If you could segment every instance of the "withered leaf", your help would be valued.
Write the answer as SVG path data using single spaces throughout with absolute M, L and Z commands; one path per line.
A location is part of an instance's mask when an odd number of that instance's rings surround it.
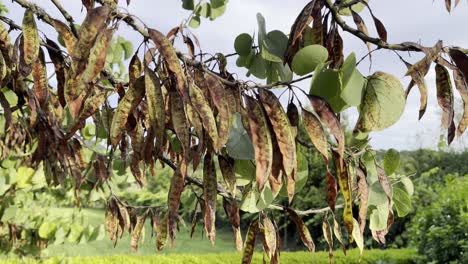
M 66 24 L 59 20 L 53 19 L 52 20 L 52 24 L 55 29 L 58 33 L 61 38 L 62 38 L 66 48 L 69 54 L 73 54 L 73 50 L 77 42 L 77 38 L 74 35 L 71 30 Z
M 438 41 L 435 46 L 429 49 L 421 49 L 425 52 L 425 57 L 408 68 L 407 72 L 406 72 L 405 76 L 412 76 L 417 72 L 419 72 L 420 76 L 425 76 L 427 73 L 432 62 L 433 61 L 437 58 L 443 47 L 443 45 L 442 41 Z
M 34 82 L 34 88 L 33 86 L 34 93 L 42 109 L 45 111 L 48 98 L 48 85 L 46 68 L 44 52 L 43 52 L 42 48 L 39 48 L 39 56 L 33 64 L 32 71 L 32 75 Z
M 185 75 L 180 64 L 179 63 L 178 58 L 176 52 L 174 48 L 167 38 L 160 32 L 154 29 L 148 29 L 149 35 L 155 44 L 158 49 L 160 53 L 164 58 L 166 62 L 168 68 L 175 76 L 177 83 L 177 89 L 182 97 L 188 102 L 188 95 L 186 79 Z
M 273 223 L 267 216 L 264 216 L 263 219 L 261 226 L 262 234 L 262 239 L 264 251 L 267 255 L 268 259 L 272 259 L 273 258 L 277 248 L 276 231 L 275 225 Z
M 124 129 L 127 122 L 128 117 L 136 108 L 142 100 L 145 93 L 145 87 L 144 78 L 140 77 L 133 85 L 131 85 L 125 95 L 119 103 L 117 108 L 113 116 L 111 125 L 110 130 L 110 139 L 112 146 L 116 146 L 120 140 L 122 129 Z
M 38 32 L 37 25 L 34 18 L 34 13 L 31 9 L 26 9 L 23 19 L 22 23 L 23 33 L 23 56 L 24 56 L 23 60 L 26 65 L 31 65 L 35 62 L 39 55 L 39 37 Z M 26 74 L 22 76 L 27 76 Z
M 206 85 L 209 91 L 211 99 L 213 103 L 218 111 L 218 144 L 214 146 L 215 150 L 218 151 L 226 144 L 229 138 L 232 120 L 232 114 L 233 114 L 230 110 L 229 101 L 226 95 L 226 89 L 219 79 L 215 77 L 210 74 L 206 74 L 205 77 L 206 81 Z
M 306 225 L 303 221 L 301 217 L 292 209 L 287 207 L 287 211 L 290 217 L 290 218 L 295 224 L 300 235 L 302 241 L 309 251 L 314 252 L 315 250 L 315 245 L 309 230 Z
M 328 164 L 328 144 L 327 135 L 322 126 L 319 120 L 315 115 L 304 109 L 302 109 L 302 116 L 303 124 L 312 142 L 316 148 L 322 155 L 325 160 L 325 163 Z
M 113 34 L 115 29 L 107 29 L 99 33 L 89 55 L 87 66 L 83 73 L 82 80 L 85 83 L 95 82 L 100 73 L 104 68 L 106 61 L 107 50 L 112 39 Z
M 251 222 L 248 229 L 244 246 L 244 249 L 242 259 L 242 264 L 249 264 L 251 263 L 255 248 L 255 242 L 259 227 L 258 219 L 256 218 L 251 221 Z
M 54 65 L 56 78 L 57 80 L 57 91 L 58 99 L 63 108 L 66 104 L 66 102 L 64 94 L 65 74 L 65 61 L 63 56 L 60 51 L 58 44 L 51 40 L 47 38 L 46 41 L 47 46 L 46 46 L 49 56 L 51 60 Z
M 175 91 L 170 91 L 170 107 L 172 124 L 178 138 L 181 143 L 185 155 L 189 154 L 190 148 L 190 141 L 189 128 L 183 101 L 179 94 Z
M 351 236 L 353 228 L 353 224 L 352 201 L 352 192 L 350 184 L 348 170 L 346 164 L 343 165 L 344 161 L 343 161 L 341 156 L 336 152 L 332 151 L 336 172 L 338 176 L 338 182 L 340 189 L 341 193 L 343 194 L 344 200 L 343 220 L 348 233 L 348 237 L 352 243 L 352 236 Z
M 166 119 L 165 104 L 160 80 L 154 72 L 147 67 L 145 67 L 145 82 L 146 98 L 149 116 L 149 128 L 152 128 L 159 146 L 162 141 L 164 136 L 165 130 L 165 121 Z
M 338 191 L 337 190 L 337 183 L 335 178 L 332 174 L 328 168 L 327 167 L 326 184 L 326 188 L 327 194 L 326 192 L 327 201 L 329 206 L 332 211 L 335 211 L 335 208 Z
M 468 57 L 465 53 L 458 49 L 450 49 L 449 52 L 450 57 L 451 57 L 455 64 L 463 75 L 465 79 L 465 80 L 468 84 Z
M 265 183 L 271 172 L 273 156 L 271 136 L 263 110 L 259 103 L 253 98 L 249 96 L 245 96 L 248 113 L 248 120 L 252 141 L 254 148 L 256 164 L 256 180 L 259 191 L 263 190 Z
M 181 171 L 183 170 L 179 167 L 174 173 L 172 177 L 169 191 L 168 196 L 168 210 L 167 221 L 168 233 L 172 241 L 176 240 L 175 239 L 175 235 L 177 227 L 178 216 L 179 216 L 178 212 L 180 205 L 180 200 L 184 187 L 185 179 L 185 175 Z M 181 164 L 182 167 L 187 165 Z M 167 233 L 166 238 L 167 240 Z
M 361 31 L 364 35 L 369 36 L 369 33 L 366 25 L 364 21 L 359 14 L 354 11 L 355 10 L 350 9 L 353 17 L 353 20 L 357 27 L 359 31 Z M 365 42 L 367 46 L 369 54 L 369 58 L 371 58 L 371 43 L 369 42 Z
M 324 237 L 329 247 L 329 255 L 330 263 L 333 263 L 333 240 L 332 229 L 327 219 L 325 219 L 322 224 L 322 229 Z
M 236 248 L 239 252 L 241 252 L 243 248 L 243 243 L 241 234 L 240 229 L 240 219 L 239 210 L 236 199 L 230 199 L 223 197 L 223 206 L 230 223 L 233 229 Z
M 231 195 L 235 196 L 236 192 L 236 176 L 234 170 L 234 159 L 228 156 L 218 155 L 218 159 L 220 170 L 222 174 L 225 183 L 226 183 L 228 191 L 232 194 Z
M 82 0 L 83 7 L 84 5 L 86 9 L 89 12 L 94 6 L 94 0 Z
M 304 31 L 313 19 L 312 15 L 314 11 L 316 5 L 316 1 L 314 0 L 308 3 L 302 10 L 296 19 L 294 23 L 291 28 L 287 48 L 284 55 L 286 63 L 290 64 L 294 56 L 298 49 L 298 45 Z
M 210 241 L 213 246 L 215 242 L 215 222 L 217 199 L 217 189 L 216 172 L 216 168 L 213 159 L 213 154 L 207 153 L 204 159 L 203 176 L 204 198 L 205 202 L 204 207 L 204 218 L 205 230 L 207 237 Z
M 91 50 L 94 44 L 99 33 L 103 31 L 106 26 L 106 22 L 109 16 L 111 9 L 107 6 L 101 6 L 93 9 L 88 12 L 86 17 L 81 26 L 78 40 L 75 45 L 71 54 L 73 59 L 76 70 L 76 74 L 77 76 L 81 75 L 86 67 Z
M 135 53 L 132 57 L 129 64 L 128 74 L 129 76 L 129 82 L 130 84 L 134 82 L 141 74 L 143 70 L 143 67 L 140 58 L 139 58 L 137 53 Z
M 156 242 L 156 246 L 159 252 L 160 251 L 165 247 L 168 237 L 168 213 L 166 213 L 163 217 L 163 218 L 160 225 L 161 228 L 160 229 L 158 233 L 157 231 Z
M 282 155 L 283 167 L 287 177 L 290 177 L 296 181 L 297 167 L 297 163 L 295 139 L 287 116 L 277 97 L 272 92 L 265 89 L 259 89 L 260 99 L 271 124 L 280 151 Z
M 335 114 L 330 106 L 326 101 L 321 98 L 317 96 L 309 95 L 308 97 L 315 111 L 318 115 L 323 124 L 329 129 L 331 133 L 335 138 L 338 144 L 338 152 L 342 158 L 343 157 L 345 144 L 343 131 L 341 127 L 340 122 L 338 118 Z
M 451 80 L 450 81 L 450 76 L 447 69 L 439 64 L 436 64 L 435 68 L 436 74 L 437 97 L 439 106 L 440 106 L 443 112 L 442 115 L 442 126 L 447 129 L 449 128 L 454 117 L 454 99 Z
M 458 136 L 460 137 L 464 132 L 468 126 L 468 87 L 467 83 L 464 78 L 463 74 L 456 70 L 453 73 L 455 84 L 455 86 L 458 91 L 459 92 L 462 99 L 464 108 L 463 115 L 458 126 L 457 133 Z
M 356 172 L 358 183 L 358 191 L 360 196 L 359 217 L 359 221 L 360 231 L 363 235 L 366 224 L 366 222 L 368 203 L 369 187 L 364 172 L 360 169 L 362 168 L 356 168 Z
M 194 110 L 197 112 L 202 122 L 203 126 L 211 141 L 214 147 L 217 148 L 218 144 L 218 132 L 214 115 L 212 110 L 207 100 L 204 95 L 203 91 L 193 82 L 190 82 L 190 86 L 189 93 Z
M 136 222 L 135 226 L 132 231 L 131 238 L 131 247 L 133 252 L 136 252 L 138 248 L 138 244 L 143 234 L 144 230 L 144 226 L 147 215 L 147 211 L 141 215 L 138 215 L 136 218 Z

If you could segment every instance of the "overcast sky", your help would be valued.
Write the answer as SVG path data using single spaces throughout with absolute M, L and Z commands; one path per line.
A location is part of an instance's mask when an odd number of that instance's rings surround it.
M 450 14 L 446 11 L 444 1 L 440 0 L 369 0 L 374 13 L 387 27 L 389 43 L 400 43 L 406 41 L 419 42 L 426 46 L 433 46 L 439 38 L 444 41 L 444 45 L 468 47 L 468 36 L 466 32 L 468 5 L 466 1 L 461 1 L 458 7 Z M 266 20 L 267 31 L 280 30 L 288 35 L 291 25 L 308 0 L 230 0 L 226 13 L 215 21 L 203 19 L 201 26 L 193 31 L 200 40 L 203 51 L 213 54 L 217 52 L 232 53 L 234 40 L 237 35 L 244 32 L 252 34 L 256 29 L 256 13 L 261 12 Z M 432 69 L 425 79 L 428 85 L 429 100 L 427 111 L 422 120 L 418 122 L 419 94 L 416 88 L 410 93 L 404 114 L 396 124 L 385 130 L 371 134 L 371 143 L 374 148 L 379 149 L 395 148 L 400 149 L 414 149 L 422 147 L 437 147 L 440 131 L 440 120 L 439 109 L 436 99 L 435 76 Z M 189 16 L 190 12 L 182 9 L 180 0 L 132 0 L 130 7 L 123 6 L 132 14 L 136 15 L 149 26 L 165 32 L 180 24 L 183 19 Z M 405 88 L 410 78 L 403 78 L 406 68 L 391 51 L 379 51 L 373 54 L 373 64 L 370 73 L 368 59 L 359 65 L 360 71 L 366 76 L 378 70 L 388 72 L 400 78 Z M 356 53 L 358 59 L 367 53 L 367 48 L 362 41 L 348 34 L 342 34 L 344 40 L 345 56 L 352 52 Z M 82 9 L 81 0 L 62 0 L 64 6 L 79 22 L 84 18 L 86 11 Z M 9 0 L 3 0 L 4 4 L 10 9 L 9 16 L 20 25 L 24 10 Z M 124 24 L 120 26 L 119 34 L 137 44 L 141 42 L 142 37 L 128 29 Z M 49 0 L 30 1 L 40 5 L 56 18 L 63 18 Z M 240 78 L 245 78 L 245 70 L 235 68 L 235 57 L 229 60 L 229 71 L 238 73 Z M 367 12 L 361 13 L 372 35 L 376 36 L 375 30 Z M 56 34 L 49 25 L 40 24 L 40 29 L 46 34 L 52 36 Z M 346 111 L 353 125 L 358 116 L 355 110 Z M 416 54 L 410 57 L 406 54 L 402 54 L 412 63 L 422 57 Z M 307 90 L 310 83 L 304 82 L 299 85 Z M 456 140 L 453 144 L 459 146 L 463 144 L 462 139 Z M 119 0 L 123 4 L 127 1 Z M 350 20 L 349 25 L 354 26 Z

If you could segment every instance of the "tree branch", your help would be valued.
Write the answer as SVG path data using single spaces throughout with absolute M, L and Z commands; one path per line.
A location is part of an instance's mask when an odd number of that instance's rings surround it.
M 333 5 L 332 0 L 325 0 L 325 4 L 331 12 L 333 19 L 343 30 L 352 34 L 359 38 L 365 42 L 369 42 L 381 48 L 390 50 L 401 51 L 420 51 L 420 50 L 410 46 L 399 44 L 390 44 L 378 38 L 375 38 L 368 36 L 362 32 L 347 25 L 345 21 L 341 17 L 338 12 L 339 12 L 339 8 Z
M 62 14 L 64 17 L 69 23 L 70 28 L 75 37 L 79 38 L 78 37 L 78 33 L 73 17 L 66 11 L 58 0 L 51 0 L 52 2 L 56 7 Z

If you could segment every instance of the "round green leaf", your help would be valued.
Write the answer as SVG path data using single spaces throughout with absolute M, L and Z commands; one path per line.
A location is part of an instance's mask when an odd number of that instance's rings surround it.
M 265 79 L 267 76 L 267 64 L 265 60 L 258 54 L 254 57 L 254 58 L 252 63 L 249 68 L 249 72 L 259 79 Z
M 255 158 L 253 145 L 247 133 L 242 124 L 241 117 L 240 113 L 234 113 L 234 119 L 233 124 L 228 141 L 226 145 L 227 151 L 229 156 L 237 160 L 252 160 Z
M 398 121 L 403 113 L 406 101 L 404 91 L 402 85 L 398 79 L 392 75 L 381 72 L 377 72 L 370 76 L 369 76 L 360 107 L 360 115 L 355 130 L 356 131 L 366 132 L 382 130 L 392 125 Z
M 239 186 L 244 186 L 252 182 L 255 177 L 255 166 L 251 160 L 235 160 L 234 166 L 234 170 L 236 175 L 236 185 Z
M 313 71 L 320 63 L 324 63 L 328 58 L 328 52 L 326 48 L 320 45 L 311 45 L 305 47 L 297 52 L 293 59 L 292 64 L 292 68 L 293 72 L 299 75 L 304 75 L 309 73 Z
M 339 112 L 346 108 L 347 106 L 346 102 L 343 101 L 340 96 L 342 84 L 340 72 L 336 70 L 332 69 L 326 69 L 324 64 L 320 64 L 316 69 L 311 84 L 310 94 L 313 95 L 319 96 L 326 100 L 330 105 L 335 112 Z
M 370 185 L 369 192 L 368 201 L 369 205 L 373 205 L 377 206 L 388 203 L 388 199 L 384 190 L 383 189 L 381 184 L 377 181 Z
M 400 164 L 400 153 L 396 150 L 392 148 L 387 151 L 384 156 L 384 169 L 386 174 L 389 175 L 393 174 L 398 168 Z
M 234 48 L 237 53 L 241 56 L 247 56 L 251 53 L 253 41 L 252 37 L 248 34 L 246 33 L 242 33 L 236 37 L 234 44 Z
M 53 238 L 57 228 L 56 224 L 51 222 L 43 222 L 40 227 L 38 232 L 40 237 L 44 239 L 49 239 Z
M 261 54 L 264 59 L 273 62 L 283 62 L 283 56 L 285 52 L 287 45 L 288 41 L 288 37 L 282 32 L 278 30 L 275 30 L 268 33 L 265 38 L 262 44 L 262 49 Z
M 388 218 L 389 213 L 388 204 L 384 204 L 377 206 L 377 208 L 371 210 L 369 227 L 370 229 L 375 231 L 379 230 L 383 230 L 387 228 L 387 224 Z
M 198 16 L 193 16 L 190 20 L 188 25 L 192 28 L 197 28 L 200 26 L 201 20 L 200 22 L 200 17 Z
M 412 209 L 412 205 L 410 196 L 406 191 L 406 190 L 397 186 L 397 187 L 393 188 L 393 193 L 392 200 L 397 211 L 399 217 L 403 217 L 407 215 Z

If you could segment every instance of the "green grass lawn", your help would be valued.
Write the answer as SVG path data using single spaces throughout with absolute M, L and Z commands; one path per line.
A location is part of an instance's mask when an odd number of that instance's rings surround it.
M 146 255 L 179 253 L 192 254 L 205 254 L 210 253 L 235 252 L 235 246 L 231 229 L 217 229 L 216 245 L 213 247 L 201 232 L 202 226 L 199 224 L 193 238 L 190 238 L 190 222 L 185 226 L 181 225 L 173 248 L 170 248 L 169 243 L 164 250 L 158 252 L 156 248 L 155 238 L 151 236 L 151 227 L 148 220 L 145 229 L 145 238 L 139 247 L 138 252 L 132 254 L 130 244 L 130 236 L 126 232 L 114 249 L 114 242 L 110 241 L 107 237 L 100 241 L 95 241 L 84 244 L 74 244 L 66 243 L 62 245 L 52 245 L 47 248 L 45 252 L 46 256 L 66 256 L 70 257 L 81 256 L 107 256 L 119 254 L 122 255 Z M 83 209 L 88 222 L 95 226 L 104 223 L 104 211 L 100 209 Z M 60 213 L 67 213 L 74 209 L 65 209 L 61 208 Z

